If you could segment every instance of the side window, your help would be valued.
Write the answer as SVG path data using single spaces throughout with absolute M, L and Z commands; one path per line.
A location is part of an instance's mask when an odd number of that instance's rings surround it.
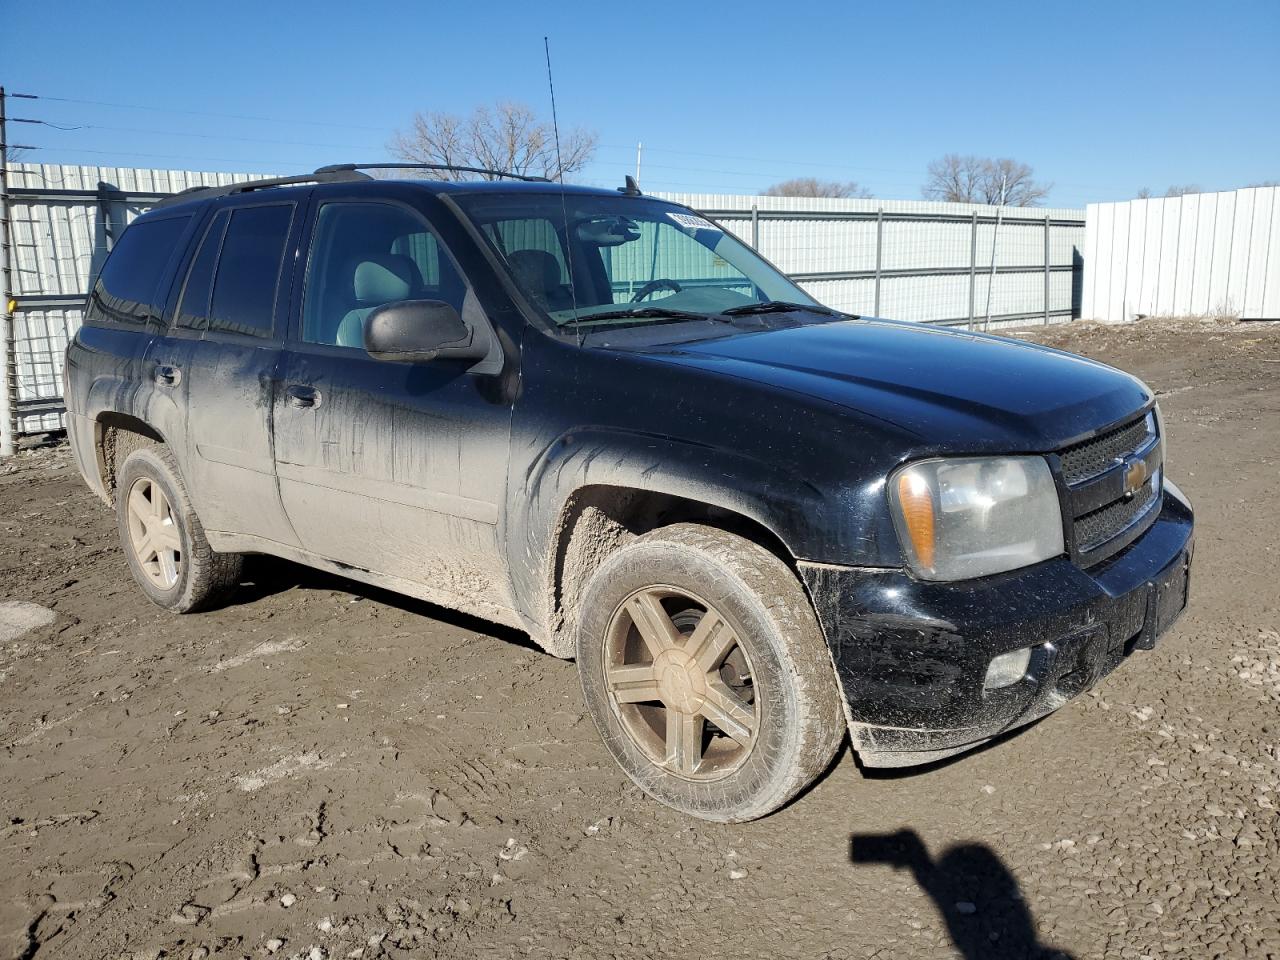
M 161 311 L 158 301 L 162 299 L 158 289 L 181 238 L 190 221 L 190 216 L 179 216 L 158 220 L 146 220 L 134 223 L 125 230 L 109 255 L 91 294 L 87 317 L 88 322 L 144 325 L 157 319 Z
M 302 339 L 306 342 L 357 348 L 363 345 L 363 319 L 377 307 L 395 301 L 411 299 L 444 300 L 461 312 L 467 288 L 458 269 L 420 218 L 397 206 L 375 203 L 335 202 L 322 205 L 314 228 L 304 294 Z
M 189 269 L 182 293 L 177 313 L 177 326 L 196 329 L 205 328 L 208 319 L 215 269 L 229 214 L 224 210 L 216 215 L 207 229 Z
M 209 309 L 208 330 L 271 337 L 280 270 L 293 212 L 293 204 L 275 204 L 231 209 L 217 263 Z

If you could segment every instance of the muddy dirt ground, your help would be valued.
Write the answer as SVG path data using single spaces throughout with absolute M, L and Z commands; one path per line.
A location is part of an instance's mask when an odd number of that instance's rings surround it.
M 1170 434 L 1170 473 L 1197 505 L 1199 526 L 1190 611 L 1173 633 L 1057 714 L 978 753 L 916 772 L 865 774 L 847 749 L 819 785 L 786 810 L 755 824 L 716 827 L 676 815 L 639 794 L 610 761 L 582 707 L 574 665 L 537 653 L 522 635 L 287 564 L 262 559 L 228 608 L 179 618 L 152 607 L 130 581 L 109 512 L 82 487 L 65 447 L 32 451 L 0 465 L 0 666 L 0 957 L 510 957 L 793 956 L 811 958 L 1280 957 L 1280 544 L 1280 326 L 1146 323 L 1120 329 L 1078 324 L 1028 335 L 1131 369 L 1160 391 Z

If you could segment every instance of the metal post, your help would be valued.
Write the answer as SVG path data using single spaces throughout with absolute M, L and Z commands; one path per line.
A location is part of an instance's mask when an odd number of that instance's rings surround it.
M 997 271 L 996 262 L 998 235 L 1002 220 L 1004 207 L 1007 197 L 1007 174 L 1002 176 L 999 203 L 993 233 L 991 265 L 986 301 L 986 313 L 983 330 L 988 332 L 991 315 L 991 303 L 993 294 L 994 282 Z
M 1044 225 L 1044 324 L 1048 326 L 1050 319 L 1050 216 L 1046 213 Z
M 977 237 L 978 215 L 976 210 L 972 213 L 971 228 L 970 259 L 969 272 L 969 310 L 968 329 L 973 330 L 975 315 L 976 276 Z
M 990 272 L 988 282 L 985 317 L 983 330 L 988 332 L 991 316 L 991 308 L 995 276 L 997 272 L 996 258 L 997 254 L 998 234 L 1002 222 L 1003 212 L 1003 198 L 1004 189 L 1002 180 L 1002 205 L 998 208 L 995 223 L 993 229 L 993 237 Z
M 758 252 L 760 244 L 759 229 L 759 216 L 758 205 L 753 203 L 751 210 L 751 226 L 752 248 Z
M 16 291 L 12 283 L 10 228 L 10 209 L 8 187 L 8 149 L 6 133 L 5 90 L 0 85 L 0 456 L 12 456 L 15 452 L 16 424 L 16 403 L 12 391 L 16 383 L 13 373 L 13 295 Z
M 873 314 L 879 318 L 881 311 L 881 287 L 884 215 L 883 207 L 879 207 L 877 215 L 876 252 L 875 284 L 874 307 Z

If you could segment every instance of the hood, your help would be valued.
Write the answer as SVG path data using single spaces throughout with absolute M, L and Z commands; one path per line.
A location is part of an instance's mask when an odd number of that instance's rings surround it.
M 752 333 L 645 351 L 652 357 L 819 398 L 909 431 L 938 452 L 1048 452 L 1131 415 L 1151 402 L 1152 395 L 1138 379 L 1098 362 L 1050 348 L 1006 338 L 893 321 L 858 319 Z

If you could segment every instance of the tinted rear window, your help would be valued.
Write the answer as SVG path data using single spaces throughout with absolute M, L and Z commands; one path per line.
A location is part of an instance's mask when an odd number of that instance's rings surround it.
M 141 325 L 157 318 L 161 312 L 159 302 L 163 299 L 159 287 L 191 218 L 186 215 L 159 220 L 146 220 L 134 223 L 125 230 L 111 252 L 93 289 L 87 319 L 91 322 Z
M 234 208 L 223 239 L 213 287 L 208 329 L 265 337 L 271 335 L 278 279 L 293 212 L 293 204 Z

